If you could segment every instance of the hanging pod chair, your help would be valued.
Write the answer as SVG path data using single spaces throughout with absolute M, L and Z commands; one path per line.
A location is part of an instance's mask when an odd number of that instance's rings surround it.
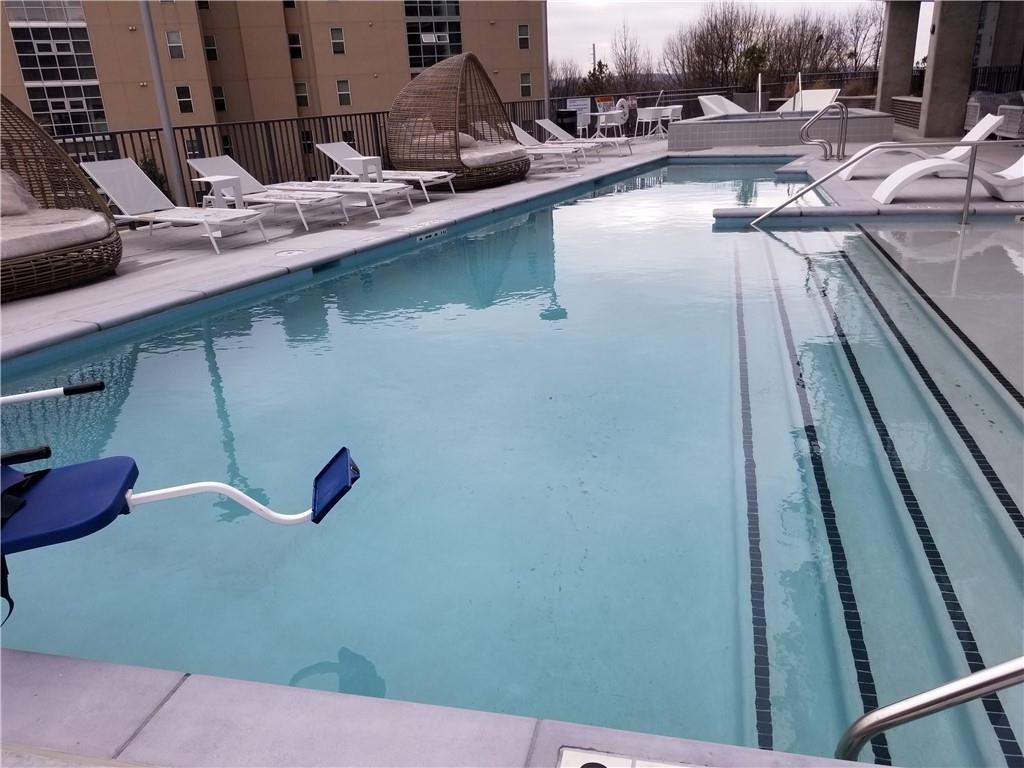
M 455 189 L 467 190 L 494 186 L 523 179 L 531 166 L 525 151 L 515 138 L 512 127 L 498 94 L 475 54 L 465 53 L 448 58 L 424 70 L 401 91 L 394 101 L 388 118 L 387 133 L 388 149 L 392 165 L 397 169 L 455 172 Z

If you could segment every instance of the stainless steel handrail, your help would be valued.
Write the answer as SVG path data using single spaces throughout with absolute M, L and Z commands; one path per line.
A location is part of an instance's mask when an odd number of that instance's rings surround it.
M 970 196 L 973 185 L 976 154 L 978 146 L 994 144 L 990 141 L 946 141 L 944 142 L 882 142 L 865 148 L 825 175 L 803 188 L 786 200 L 752 221 L 750 226 L 755 226 L 784 208 L 810 191 L 816 188 L 853 164 L 875 151 L 884 149 L 913 147 L 922 148 L 950 148 L 960 146 L 970 146 L 972 150 L 968 169 L 967 184 L 965 191 L 961 223 L 966 224 L 969 211 Z M 1024 146 L 1024 139 L 1000 140 L 999 146 Z
M 867 713 L 855 721 L 843 735 L 838 744 L 835 753 L 837 759 L 855 761 L 862 748 L 876 735 L 892 728 L 981 697 L 1007 687 L 1024 683 L 1024 656 L 999 664 Z
M 841 161 L 845 156 L 845 152 L 849 112 L 845 104 L 837 101 L 833 101 L 825 106 L 801 126 L 799 136 L 802 143 L 819 145 L 823 150 L 825 161 L 834 158 Z M 824 137 L 815 139 L 810 137 L 809 131 L 810 127 L 832 110 L 838 110 L 840 115 L 839 136 L 835 149 L 830 141 Z

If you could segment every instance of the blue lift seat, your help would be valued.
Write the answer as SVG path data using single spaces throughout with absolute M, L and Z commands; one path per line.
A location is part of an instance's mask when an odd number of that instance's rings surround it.
M 87 536 L 109 525 L 120 515 L 130 511 L 125 495 L 134 485 L 138 476 L 138 469 L 134 460 L 128 457 L 110 457 L 73 465 L 54 468 L 19 495 L 26 503 L 4 523 L 0 536 L 0 551 L 5 555 L 73 540 Z M 4 493 L 26 476 L 7 465 L 2 465 L 2 486 Z

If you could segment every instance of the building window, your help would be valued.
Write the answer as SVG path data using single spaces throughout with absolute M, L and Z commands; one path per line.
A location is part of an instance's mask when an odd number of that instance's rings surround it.
M 342 129 L 342 141 L 347 143 L 354 147 L 356 146 L 356 143 L 354 131 L 350 129 Z
M 295 8 L 296 6 L 295 0 L 283 0 L 282 4 L 284 8 L 288 9 L 291 8 Z
M 196 0 L 196 4 L 197 10 L 210 10 L 210 4 L 209 0 Z
M 532 90 L 531 73 L 522 73 L 520 76 L 520 80 L 521 98 L 532 98 Z
M 332 49 L 334 54 L 345 54 L 345 50 L 344 29 L 339 27 L 340 28 L 331 28 L 331 37 Z
M 342 106 L 351 106 L 352 102 L 349 80 L 337 80 L 337 89 L 339 105 Z
M 222 146 L 222 150 L 223 154 L 228 156 L 232 156 L 233 152 L 233 143 L 229 134 L 222 134 L 221 139 Z
M 529 24 L 520 24 L 518 27 L 518 45 L 519 49 L 530 49 Z
M 303 108 L 309 106 L 309 100 L 307 86 L 306 82 L 294 82 L 294 88 L 297 107 Z
M 301 36 L 297 33 L 288 33 L 288 42 L 290 57 L 293 59 L 301 59 L 302 55 Z
M 48 2 L 41 2 L 37 0 L 5 0 L 3 4 L 6 11 L 9 22 L 48 22 L 65 23 L 85 20 L 82 0 L 55 0 Z
M 177 86 L 175 90 L 179 111 L 182 114 L 193 113 L 194 111 L 190 87 L 186 86 Z
M 195 139 L 185 139 L 183 143 L 187 159 L 188 158 L 197 158 L 204 157 L 202 141 Z
M 184 50 L 180 31 L 168 31 L 165 33 L 170 59 L 184 59 Z
M 212 88 L 212 92 L 215 111 L 221 112 L 226 111 L 226 101 L 223 88 L 222 86 L 213 85 Z
M 405 0 L 404 5 L 406 20 L 407 44 L 410 68 L 414 75 L 430 66 L 451 56 L 462 53 L 462 41 L 459 3 L 446 0 Z
M 304 154 L 312 154 L 314 147 L 312 130 L 300 130 L 300 141 L 301 149 Z
M 211 34 L 205 34 L 203 37 L 203 42 L 206 59 L 208 61 L 218 61 L 218 55 L 215 36 Z

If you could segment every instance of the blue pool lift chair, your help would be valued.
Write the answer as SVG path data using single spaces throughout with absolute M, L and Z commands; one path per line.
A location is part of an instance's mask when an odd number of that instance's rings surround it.
M 7 588 L 6 555 L 81 538 L 93 534 L 139 505 L 185 496 L 207 493 L 223 495 L 270 522 L 287 525 L 311 522 L 318 524 L 352 487 L 361 475 L 347 448 L 342 447 L 314 478 L 311 508 L 303 512 L 291 514 L 278 513 L 234 487 L 220 482 L 204 481 L 136 493 L 133 489 L 139 474 L 135 461 L 128 457 L 111 457 L 27 473 L 20 472 L 13 466 L 50 458 L 50 449 L 46 446 L 3 454 L 0 458 L 0 480 L 2 484 L 2 528 L 0 532 L 0 554 L 3 558 L 3 598 L 13 607 Z M 0 405 L 9 406 L 25 401 L 84 394 L 103 390 L 103 381 L 24 393 L 0 397 Z

